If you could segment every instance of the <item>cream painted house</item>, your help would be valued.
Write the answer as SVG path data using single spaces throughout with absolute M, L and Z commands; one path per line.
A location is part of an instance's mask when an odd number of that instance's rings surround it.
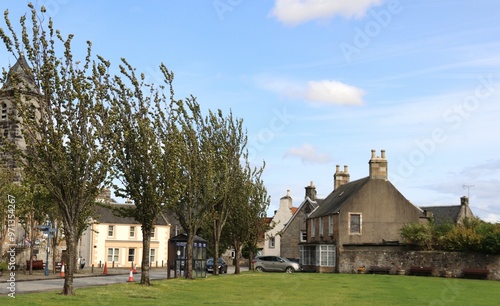
M 297 208 L 292 207 L 292 199 L 290 195 L 290 191 L 287 189 L 287 195 L 281 198 L 279 208 L 275 212 L 273 217 L 271 218 L 270 223 L 271 229 L 265 233 L 265 240 L 262 246 L 262 255 L 270 255 L 281 256 L 281 233 L 283 229 L 287 223 L 291 218 L 295 212 Z
M 80 256 L 85 259 L 87 266 L 93 266 L 97 267 L 107 262 L 107 267 L 131 267 L 134 263 L 137 267 L 141 267 L 143 247 L 143 236 L 140 223 L 131 218 L 116 216 L 111 208 L 97 206 L 93 224 L 87 230 L 82 236 L 80 244 Z M 161 267 L 167 263 L 168 253 L 168 242 L 170 238 L 170 224 L 162 218 L 158 218 L 151 238 L 150 251 L 150 263 L 151 267 Z M 131 204 L 109 204 L 110 207 Z

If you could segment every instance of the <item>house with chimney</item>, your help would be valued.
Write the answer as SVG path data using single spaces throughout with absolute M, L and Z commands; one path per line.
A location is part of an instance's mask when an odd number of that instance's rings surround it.
M 334 177 L 334 190 L 306 217 L 306 241 L 299 243 L 300 259 L 304 270 L 319 272 L 339 272 L 339 264 L 344 252 L 356 250 L 377 250 L 392 249 L 399 246 L 400 239 L 400 230 L 406 223 L 428 222 L 429 215 L 406 199 L 388 179 L 388 163 L 384 149 L 378 157 L 376 151 L 373 150 L 369 162 L 369 176 L 351 181 L 347 165 L 342 172 L 338 165 Z
M 299 244 L 307 242 L 307 226 L 306 222 L 307 218 L 312 211 L 317 208 L 322 201 L 322 199 L 317 199 L 316 187 L 315 187 L 313 182 L 311 181 L 309 185 L 305 187 L 305 197 L 292 216 L 287 222 L 281 232 L 280 238 L 281 246 L 280 245 L 281 252 L 281 256 L 299 261 L 300 259 Z
M 261 245 L 260 255 L 270 255 L 281 256 L 281 233 L 284 227 L 294 214 L 297 209 L 296 207 L 293 207 L 293 200 L 290 194 L 290 190 L 287 190 L 286 195 L 281 198 L 278 210 L 275 211 L 273 216 L 267 219 L 269 223 L 270 228 L 265 234 L 263 243 Z

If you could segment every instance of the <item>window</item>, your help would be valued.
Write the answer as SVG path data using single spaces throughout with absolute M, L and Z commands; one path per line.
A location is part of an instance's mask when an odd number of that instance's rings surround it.
M 307 231 L 301 231 L 300 234 L 300 242 L 306 242 L 307 240 Z
M 362 226 L 362 221 L 361 214 L 359 213 L 349 213 L 349 234 L 355 235 L 359 235 L 361 234 Z
M 150 236 L 151 238 L 155 238 L 155 235 L 156 229 L 154 226 L 151 231 L 151 235 Z
M 323 217 L 319 217 L 319 234 L 321 238 L 323 235 L 324 224 L 323 223 Z
M 135 262 L 135 250 L 134 248 L 130 248 L 128 252 L 128 261 L 131 262 Z
M 314 246 L 300 246 L 300 254 L 301 264 L 304 265 L 316 265 L 316 250 L 315 252 L 316 247 Z
M 320 266 L 333 267 L 335 266 L 335 245 L 311 245 L 309 246 L 300 246 L 300 254 L 301 264 L 304 265 Z
M 118 262 L 119 260 L 119 249 L 117 248 L 108 248 L 108 262 L 114 262 L 112 261 Z
M 328 218 L 328 231 L 330 236 L 333 236 L 333 219 L 334 221 L 333 217 L 334 217 L 333 215 L 329 215 Z
M 134 238 L 135 236 L 135 226 L 131 226 L 130 229 L 129 234 L 130 238 Z
M 114 237 L 114 227 L 113 225 L 109 225 L 108 228 L 108 237 Z
M 150 265 L 151 267 L 152 263 L 156 261 L 156 249 L 150 249 L 150 257 L 149 255 L 150 261 Z
M 319 260 L 320 266 L 334 267 L 335 265 L 335 246 L 333 245 L 321 245 L 318 247 L 319 253 Z
M 275 237 L 269 237 L 269 248 L 275 248 Z
M 311 219 L 311 237 L 315 237 L 315 219 L 313 219 L 315 218 Z
M 5 103 L 2 104 L 2 109 L 1 120 L 6 120 L 7 118 L 7 104 Z

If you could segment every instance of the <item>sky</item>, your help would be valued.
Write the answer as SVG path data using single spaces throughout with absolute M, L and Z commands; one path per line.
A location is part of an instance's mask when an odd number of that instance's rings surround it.
M 409 201 L 418 206 L 459 205 L 461 196 L 469 196 L 471 208 L 475 215 L 488 222 L 500 222 L 500 22 L 500 2 L 493 0 L 422 0 L 418 1 L 402 0 L 271 0 L 251 1 L 247 0 L 119 1 L 33 0 L 37 7 L 44 5 L 55 26 L 65 35 L 74 34 L 73 49 L 77 57 L 84 58 L 85 41 L 92 41 L 93 52 L 111 61 L 112 69 L 116 69 L 122 57 L 151 81 L 162 82 L 159 66 L 162 62 L 175 74 L 174 89 L 178 99 L 194 95 L 204 110 L 221 110 L 243 120 L 249 137 L 248 148 L 252 163 L 258 167 L 265 161 L 264 181 L 271 199 L 269 216 L 279 207 L 279 199 L 289 192 L 296 207 L 304 200 L 305 187 L 314 182 L 319 198 L 325 198 L 333 189 L 333 176 L 336 165 L 348 165 L 351 181 L 368 176 L 371 149 L 385 150 L 389 166 L 389 179 Z M 8 9 L 13 24 L 19 28 L 18 18 L 28 10 L 26 0 L 1 0 L 1 11 Z M 15 60 L 1 45 L 0 50 L 0 67 L 12 66 Z

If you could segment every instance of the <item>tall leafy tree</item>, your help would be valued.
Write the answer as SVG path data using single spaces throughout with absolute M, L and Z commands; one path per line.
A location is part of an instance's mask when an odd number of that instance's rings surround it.
M 172 103 L 171 98 L 163 93 L 164 86 L 158 87 L 153 84 L 146 84 L 143 75 L 137 76 L 133 68 L 124 60 L 120 67 L 121 75 L 114 78 L 111 114 L 109 118 L 112 127 L 109 140 L 113 143 L 113 167 L 115 176 L 122 184 L 116 187 L 118 195 L 132 199 L 135 205 L 131 207 L 127 206 L 120 208 L 122 214 L 132 217 L 137 221 L 141 223 L 143 236 L 143 250 L 141 268 L 141 284 L 151 285 L 149 276 L 150 264 L 149 260 L 151 235 L 156 221 L 164 208 L 165 204 L 169 202 L 176 202 L 177 197 L 176 176 L 178 171 L 175 154 L 176 150 L 176 143 L 170 138 L 172 127 L 175 123 L 171 107 Z M 161 65 L 167 87 L 173 93 L 172 85 L 173 75 L 165 66 Z
M 175 142 L 180 144 L 177 162 L 180 173 L 178 188 L 180 196 L 177 202 L 168 203 L 169 210 L 173 212 L 186 233 L 187 237 L 187 246 L 186 253 L 187 267 L 186 278 L 193 278 L 193 247 L 195 236 L 202 225 L 211 217 L 216 190 L 216 176 L 211 141 L 213 136 L 211 127 L 207 124 L 201 112 L 200 107 L 195 98 L 192 96 L 177 103 L 178 122 L 177 127 L 177 132 L 173 133 Z
M 265 221 L 266 213 L 270 203 L 270 198 L 267 194 L 267 191 L 261 178 L 265 165 L 259 168 L 251 168 L 248 162 L 246 153 L 244 156 L 245 166 L 235 178 L 232 192 L 235 203 L 232 207 L 231 214 L 227 222 L 226 230 L 235 252 L 236 263 L 235 264 L 235 274 L 240 274 L 240 265 L 239 260 L 242 249 L 244 245 L 248 246 L 250 250 L 253 250 L 259 240 L 270 227 Z M 249 260 L 250 264 L 254 254 L 250 252 Z
M 211 155 L 209 158 L 213 160 L 212 167 L 213 179 L 211 182 L 214 184 L 212 197 L 207 197 L 206 201 L 212 201 L 212 210 L 209 223 L 208 221 L 209 226 L 212 230 L 212 243 L 214 254 L 214 258 L 219 258 L 220 242 L 223 230 L 227 220 L 235 206 L 239 204 L 236 200 L 234 191 L 238 184 L 237 180 L 242 171 L 240 162 L 247 142 L 247 137 L 243 127 L 243 120 L 233 118 L 232 113 L 225 117 L 219 109 L 217 113 L 210 111 L 205 121 L 207 131 L 210 136 L 210 141 L 208 145 L 208 151 Z M 219 274 L 218 265 L 214 265 L 214 274 Z
M 107 135 L 105 99 L 108 95 L 109 76 L 107 72 L 109 63 L 100 57 L 94 60 L 91 50 L 91 43 L 87 42 L 86 57 L 81 62 L 74 59 L 71 47 L 72 34 L 65 37 L 54 27 L 51 19 L 43 23 L 45 10 L 42 6 L 39 16 L 33 5 L 29 4 L 31 12 L 31 26 L 26 26 L 26 16 L 21 17 L 21 38 L 17 35 L 9 19 L 8 11 L 4 12 L 8 35 L 1 27 L 0 35 L 7 51 L 19 59 L 23 51 L 30 67 L 23 67 L 27 75 L 33 76 L 33 84 L 26 84 L 23 79 L 10 76 L 9 82 L 17 82 L 19 86 L 12 86 L 16 98 L 14 102 L 22 127 L 22 133 L 26 143 L 26 150 L 13 149 L 24 172 L 43 184 L 54 201 L 61 217 L 67 248 L 68 260 L 62 294 L 74 295 L 73 280 L 77 256 L 77 241 L 85 229 L 94 204 L 108 173 L 110 161 L 110 150 Z M 41 93 L 38 97 L 28 96 L 21 98 L 21 94 L 32 86 Z

